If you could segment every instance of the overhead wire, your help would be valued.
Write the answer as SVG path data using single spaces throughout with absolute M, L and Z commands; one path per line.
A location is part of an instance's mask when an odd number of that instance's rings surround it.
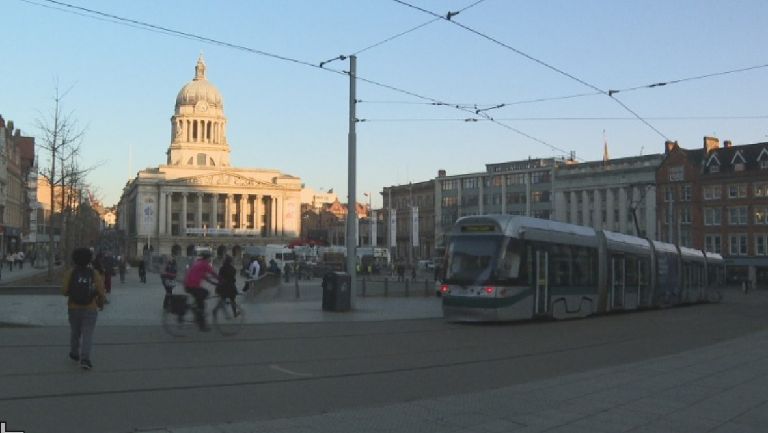
M 40 1 L 56 5 L 53 9 L 66 12 L 71 12 L 84 17 L 105 21 L 130 27 L 198 41 L 251 53 L 334 73 L 348 76 L 351 72 L 325 67 L 324 64 L 334 60 L 346 58 L 343 55 L 320 64 L 316 64 L 306 61 L 285 56 L 192 33 L 177 30 L 166 27 L 116 15 L 56 0 L 40 0 Z M 434 105 L 440 105 L 450 107 L 477 115 L 477 108 L 473 109 L 447 103 L 440 100 L 356 75 L 356 79 L 369 84 L 430 102 Z M 567 154 L 564 150 L 524 132 L 496 121 L 486 114 L 482 113 L 489 120 L 532 140 L 545 145 L 554 150 Z M 46 8 L 47 5 L 29 0 L 20 0 L 27 3 Z M 471 7 L 481 2 L 477 1 L 466 8 Z
M 636 121 L 635 117 L 601 117 L 578 116 L 574 117 L 518 117 L 496 118 L 493 120 L 502 121 Z M 666 120 L 753 120 L 768 119 L 768 115 L 755 115 L 753 116 L 656 116 L 648 117 L 649 120 L 665 121 Z M 487 121 L 490 119 L 464 118 L 368 118 L 359 120 L 362 122 L 464 122 Z
M 497 44 L 549 69 L 567 77 L 577 82 L 609 97 L 659 135 L 664 139 L 668 139 L 668 137 L 652 125 L 635 111 L 606 91 L 578 77 L 526 53 L 499 40 L 485 34 L 465 25 L 453 20 L 450 11 L 445 17 L 423 8 L 413 5 L 402 0 L 392 0 L 395 2 L 405 6 L 447 21 L 478 36 Z
M 383 40 L 368 46 L 353 53 L 353 55 L 357 55 L 361 53 L 384 44 L 417 30 L 422 28 L 428 25 L 440 20 L 442 18 L 435 18 L 431 20 L 409 29 L 394 35 Z M 457 14 L 473 7 L 480 3 L 484 2 L 486 0 L 478 0 L 473 3 L 459 10 Z

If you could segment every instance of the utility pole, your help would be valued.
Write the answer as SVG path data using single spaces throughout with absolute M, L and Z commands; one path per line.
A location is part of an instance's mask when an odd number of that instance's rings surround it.
M 356 244 L 357 240 L 356 231 L 357 214 L 356 209 L 356 100 L 356 55 L 349 56 L 350 62 L 349 122 L 348 145 L 348 205 L 346 235 L 346 250 L 347 252 L 346 263 L 347 272 L 350 276 L 350 290 L 352 294 L 357 293 L 356 270 Z

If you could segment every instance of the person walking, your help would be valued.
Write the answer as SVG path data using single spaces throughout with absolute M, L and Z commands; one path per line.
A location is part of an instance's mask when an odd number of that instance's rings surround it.
M 146 268 L 143 259 L 139 262 L 138 269 L 138 271 L 141 283 L 146 283 Z
M 218 272 L 219 281 L 216 287 L 216 292 L 220 297 L 229 299 L 231 303 L 232 309 L 234 316 L 238 316 L 239 312 L 236 303 L 237 288 L 236 287 L 236 277 L 237 271 L 232 263 L 233 259 L 230 255 L 226 255 L 224 259 L 223 263 Z
M 72 254 L 73 268 L 66 272 L 62 287 L 62 294 L 68 297 L 68 317 L 70 325 L 70 344 L 69 359 L 80 363 L 81 368 L 88 370 L 93 367 L 91 360 L 92 341 L 98 314 L 98 310 L 102 309 L 106 298 L 102 278 L 91 266 L 92 254 L 91 249 L 81 247 L 74 250 Z
M 6 262 L 9 268 L 9 271 L 13 271 L 13 267 L 15 256 L 14 258 L 14 254 L 9 252 L 7 256 L 6 257 Z
M 126 268 L 126 262 L 124 257 L 119 255 L 118 260 L 118 266 L 120 278 L 120 282 L 123 283 L 125 282 Z
M 163 308 L 166 309 L 170 307 L 170 302 L 172 294 L 173 289 L 175 286 L 175 281 L 177 274 L 177 265 L 174 257 L 171 257 L 167 263 L 161 276 L 161 281 L 164 287 L 166 293 L 164 299 L 163 304 Z
M 254 287 L 256 282 L 260 278 L 262 268 L 257 257 L 252 258 L 248 267 L 247 276 L 247 280 L 243 289 L 243 293 Z

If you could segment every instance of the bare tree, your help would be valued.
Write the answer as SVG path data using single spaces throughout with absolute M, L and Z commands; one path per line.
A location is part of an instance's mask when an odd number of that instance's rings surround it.
M 55 229 L 54 225 L 56 206 L 55 192 L 59 185 L 62 193 L 62 215 L 64 210 L 65 182 L 65 171 L 62 162 L 77 154 L 81 140 L 84 135 L 84 130 L 79 127 L 71 114 L 65 114 L 62 107 L 62 101 L 71 88 L 62 93 L 57 82 L 54 89 L 53 106 L 52 111 L 46 116 L 40 118 L 37 122 L 37 126 L 40 131 L 39 146 L 49 157 L 50 166 L 40 170 L 40 174 L 46 181 L 50 187 L 50 200 L 51 204 L 48 257 L 48 279 L 53 280 L 53 268 L 55 260 L 55 254 L 53 241 Z M 62 217 L 59 222 L 60 233 L 63 234 L 65 221 Z M 60 161 L 60 173 L 57 175 L 57 161 Z

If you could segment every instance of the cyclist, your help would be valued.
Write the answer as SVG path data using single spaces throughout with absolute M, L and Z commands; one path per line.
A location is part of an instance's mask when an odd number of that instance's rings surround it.
M 209 294 L 208 289 L 202 287 L 203 280 L 216 284 L 217 280 L 216 273 L 210 263 L 211 255 L 210 251 L 202 251 L 196 261 L 188 270 L 184 281 L 185 291 L 195 298 L 196 303 L 195 314 L 198 325 L 202 331 L 208 331 L 210 330 L 205 321 L 205 300 Z

